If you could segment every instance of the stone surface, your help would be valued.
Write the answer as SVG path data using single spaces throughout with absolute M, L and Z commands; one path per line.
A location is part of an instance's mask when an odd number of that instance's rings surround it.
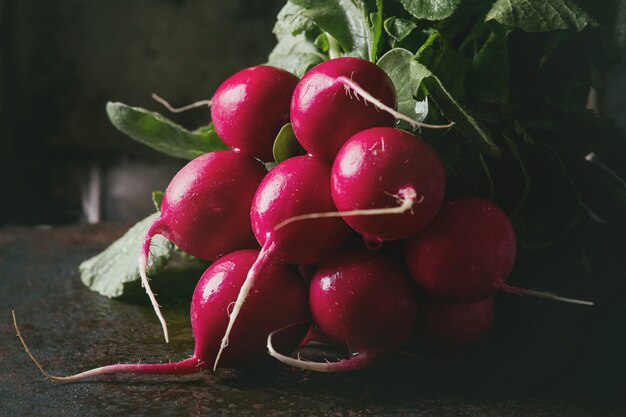
M 23 351 L 12 326 L 11 309 L 16 311 L 21 330 L 32 350 L 50 373 L 65 375 L 108 363 L 173 361 L 190 356 L 193 347 L 186 304 L 167 304 L 163 310 L 171 326 L 172 344 L 164 345 L 158 324 L 149 306 L 109 300 L 89 291 L 80 281 L 76 267 L 83 260 L 101 250 L 124 231 L 128 225 L 98 225 L 44 229 L 10 228 L 0 229 L 0 389 L 0 416 L 230 416 L 447 416 L 623 416 L 626 410 L 619 397 L 601 397 L 592 388 L 602 383 L 598 379 L 576 391 L 563 380 L 558 380 L 551 390 L 523 388 L 508 381 L 525 378 L 523 373 L 509 375 L 503 379 L 493 379 L 497 369 L 478 375 L 468 374 L 472 367 L 459 367 L 452 373 L 449 369 L 444 379 L 435 377 L 432 362 L 397 355 L 363 372 L 340 375 L 324 375 L 295 372 L 278 365 L 259 371 L 238 372 L 223 370 L 217 373 L 178 378 L 168 377 L 106 376 L 78 383 L 58 383 L 45 379 Z M 537 372 L 532 363 L 518 364 Z

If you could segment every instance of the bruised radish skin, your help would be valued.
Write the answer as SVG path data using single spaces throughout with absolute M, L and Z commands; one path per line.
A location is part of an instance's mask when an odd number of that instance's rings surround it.
M 159 317 L 167 340 L 167 329 L 153 294 L 150 289 L 146 274 L 151 238 L 159 233 L 190 255 L 207 260 L 216 260 L 220 255 L 239 249 L 257 247 L 249 220 L 249 214 L 253 196 L 266 171 L 262 164 L 251 157 L 234 151 L 217 151 L 199 156 L 188 163 L 172 179 L 164 194 L 159 218 L 153 223 L 147 232 L 139 259 L 140 271 L 142 282 L 151 299 L 155 311 Z
M 394 117 L 352 94 L 338 78 L 345 77 L 354 81 L 387 106 L 396 109 L 396 95 L 393 83 L 384 71 L 373 63 L 362 59 L 350 57 L 342 57 L 323 62 L 308 71 L 296 86 L 291 103 L 291 120 L 295 135 L 303 147 L 311 154 L 331 162 L 343 143 L 355 133 L 368 128 L 378 126 L 393 126 Z
M 382 253 L 359 249 L 346 251 L 320 265 L 312 280 L 309 291 L 309 301 L 313 318 L 321 333 L 333 344 L 343 349 L 350 355 L 349 359 L 328 363 L 307 362 L 282 355 L 273 346 L 271 337 L 268 338 L 268 347 L 272 356 L 287 364 L 306 369 L 324 372 L 340 372 L 358 370 L 381 356 L 395 351 L 410 334 L 416 314 L 417 302 L 413 286 L 408 275 L 401 265 Z
M 62 381 L 73 381 L 104 374 L 121 373 L 144 374 L 183 375 L 198 373 L 211 367 L 220 345 L 220 340 L 228 322 L 229 306 L 237 295 L 249 269 L 259 254 L 258 250 L 251 249 L 233 252 L 222 257 L 208 268 L 199 280 L 193 295 L 190 314 L 195 346 L 193 357 L 178 362 L 159 364 L 117 364 L 100 367 L 67 377 L 59 377 L 48 374 L 30 352 L 14 322 L 16 329 L 24 346 L 44 375 L 52 379 Z M 264 274 L 258 278 L 255 290 L 250 296 L 231 335 L 233 346 L 223 354 L 222 363 L 230 367 L 239 368 L 251 366 L 268 358 L 265 347 L 267 335 L 277 328 L 285 328 L 278 343 L 288 352 L 299 345 L 306 332 L 310 319 L 307 296 L 307 287 L 295 267 L 279 262 L 272 262 L 267 267 Z
M 398 199 L 406 199 L 408 195 L 413 195 L 415 200 L 410 209 L 401 214 L 367 215 L 344 217 L 345 221 L 368 241 L 375 244 L 388 240 L 402 239 L 416 234 L 432 221 L 442 204 L 445 192 L 446 180 L 443 166 L 435 151 L 418 137 L 400 129 L 385 127 L 367 129 L 356 134 L 346 142 L 337 155 L 332 168 L 331 185 L 333 200 L 340 212 L 358 209 L 363 210 L 398 206 Z
M 273 161 L 272 149 L 275 138 L 283 125 L 289 122 L 289 112 L 292 95 L 298 81 L 297 77 L 282 69 L 270 66 L 261 65 L 244 69 L 236 73 L 227 79 L 218 87 L 211 101 L 211 117 L 216 131 L 225 144 L 231 148 L 240 150 L 264 161 Z
M 422 232 L 406 241 L 404 247 L 404 259 L 414 280 L 432 296 L 449 301 L 463 303 L 477 302 L 492 297 L 498 290 L 521 295 L 526 295 L 583 305 L 593 305 L 593 302 L 567 298 L 551 293 L 530 289 L 519 288 L 507 284 L 506 280 L 513 268 L 516 256 L 516 236 L 512 225 L 507 216 L 492 202 L 482 198 L 464 196 L 446 202 L 433 222 Z
M 275 226 L 285 220 L 298 215 L 314 212 L 324 212 L 337 211 L 331 196 L 330 185 L 330 166 L 319 159 L 311 156 L 291 157 L 279 164 L 268 173 L 261 183 L 254 197 L 250 215 L 254 233 L 260 245 L 265 245 L 270 239 L 276 243 L 277 257 L 285 262 L 304 265 L 318 263 L 339 250 L 346 242 L 350 235 L 350 229 L 341 218 L 322 218 L 293 223 L 275 231 Z
M 474 303 L 452 303 L 436 300 L 432 300 L 420 303 L 416 321 L 415 330 L 418 341 L 432 352 L 460 353 L 466 351 L 484 339 L 489 333 L 493 325 L 494 315 L 494 298 L 493 297 Z

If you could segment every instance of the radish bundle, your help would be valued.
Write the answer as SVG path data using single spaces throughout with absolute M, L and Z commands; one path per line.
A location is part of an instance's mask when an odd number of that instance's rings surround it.
M 137 272 L 168 339 L 165 321 L 149 285 L 148 276 L 158 279 L 157 255 L 150 253 L 156 234 L 165 237 L 183 253 L 214 262 L 203 275 L 192 298 L 191 318 L 197 347 L 193 357 L 176 364 L 108 366 L 67 378 L 72 379 L 117 372 L 181 374 L 225 367 L 243 367 L 270 356 L 287 365 L 320 372 L 353 372 L 396 352 L 408 341 L 430 351 L 459 354 L 487 342 L 500 304 L 520 294 L 583 306 L 593 302 L 559 295 L 586 294 L 575 283 L 553 280 L 527 266 L 566 240 L 586 270 L 601 263 L 576 238 L 614 218 L 617 208 L 594 210 L 592 197 L 599 194 L 614 205 L 622 174 L 601 163 L 598 155 L 611 159 L 611 146 L 620 147 L 619 141 L 581 139 L 570 124 L 581 126 L 584 122 L 568 118 L 577 113 L 560 101 L 585 98 L 592 80 L 584 79 L 585 91 L 550 91 L 543 66 L 555 65 L 548 53 L 530 70 L 511 67 L 508 54 L 518 62 L 540 59 L 515 44 L 528 35 L 506 16 L 460 1 L 482 19 L 452 32 L 449 16 L 417 16 L 410 7 L 383 21 L 382 2 L 359 19 L 365 24 L 347 29 L 317 11 L 315 2 L 289 2 L 276 30 L 279 42 L 268 63 L 240 70 L 224 81 L 210 98 L 181 109 L 210 105 L 212 125 L 191 132 L 143 109 L 111 106 L 116 125 L 138 140 L 167 149 L 139 127 L 152 123 L 183 138 L 174 154 L 191 160 L 172 180 L 162 197 L 158 218 L 144 231 Z M 343 359 L 319 362 L 300 357 L 297 348 L 316 340 L 342 352 Z M 525 89 L 550 93 L 537 104 L 528 101 Z M 143 120 L 132 130 L 118 120 L 130 114 Z M 573 90 L 580 83 L 568 79 Z M 306 339 L 302 329 L 311 328 Z

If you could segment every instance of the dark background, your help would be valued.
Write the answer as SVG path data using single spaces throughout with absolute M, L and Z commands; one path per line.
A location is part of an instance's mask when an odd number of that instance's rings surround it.
M 178 105 L 210 97 L 220 82 L 239 69 L 264 62 L 276 41 L 270 29 L 285 0 L 230 0 L 226 1 L 186 0 L 70 0 L 59 2 L 35 0 L 0 0 L 0 191 L 0 225 L 21 225 L 62 224 L 80 221 L 135 221 L 152 211 L 150 191 L 164 189 L 172 176 L 184 161 L 163 156 L 131 140 L 115 130 L 105 114 L 106 101 L 118 101 L 166 113 L 164 109 L 149 97 L 154 91 Z M 207 109 L 199 109 L 173 118 L 191 129 L 210 121 Z M 88 219 L 85 214 L 82 201 L 90 194 L 97 207 Z
M 223 80 L 239 69 L 264 62 L 275 42 L 271 29 L 284 0 L 131 0 L 68 0 L 61 2 L 34 0 L 0 0 L 0 225 L 56 225 L 80 222 L 119 221 L 136 221 L 152 211 L 150 192 L 164 189 L 172 176 L 185 162 L 161 155 L 133 141 L 114 129 L 105 113 L 106 101 L 116 101 L 168 113 L 149 97 L 153 91 L 178 105 L 209 98 Z M 600 93 L 599 108 L 617 120 L 622 128 L 626 128 L 626 64 L 607 75 L 609 88 Z M 191 129 L 209 122 L 209 111 L 203 108 L 180 115 L 167 115 Z

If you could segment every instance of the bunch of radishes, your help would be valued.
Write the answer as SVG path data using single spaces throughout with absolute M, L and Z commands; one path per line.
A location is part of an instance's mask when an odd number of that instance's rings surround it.
M 193 358 L 170 364 L 117 364 L 59 379 L 71 380 L 104 373 L 130 372 L 137 373 L 186 374 L 222 366 L 241 367 L 270 355 L 287 364 L 318 371 L 347 371 L 361 368 L 379 357 L 395 351 L 415 330 L 425 342 L 450 350 L 469 346 L 484 337 L 490 329 L 494 313 L 493 294 L 499 290 L 558 298 L 554 295 L 511 287 L 505 282 L 514 265 L 516 250 L 515 232 L 506 215 L 488 200 L 467 196 L 445 201 L 446 176 L 437 153 L 416 135 L 393 127 L 396 119 L 406 120 L 414 126 L 441 127 L 417 123 L 396 112 L 396 93 L 392 82 L 385 72 L 370 61 L 345 57 L 326 61 L 307 72 L 301 80 L 281 69 L 263 65 L 242 70 L 223 82 L 211 100 L 211 117 L 218 135 L 232 150 L 211 152 L 194 159 L 175 175 L 164 194 L 160 216 L 149 228 L 140 258 L 141 277 L 167 335 L 167 328 L 145 274 L 152 236 L 160 233 L 190 255 L 213 262 L 200 279 L 191 302 L 191 319 L 196 346 Z M 307 329 L 311 333 L 345 352 L 347 360 L 318 363 L 287 356 L 302 343 Z M 273 143 L 280 129 L 288 122 L 307 155 L 290 157 L 268 171 L 263 163 L 271 160 Z M 400 241 L 391 250 L 383 245 L 386 241 Z

